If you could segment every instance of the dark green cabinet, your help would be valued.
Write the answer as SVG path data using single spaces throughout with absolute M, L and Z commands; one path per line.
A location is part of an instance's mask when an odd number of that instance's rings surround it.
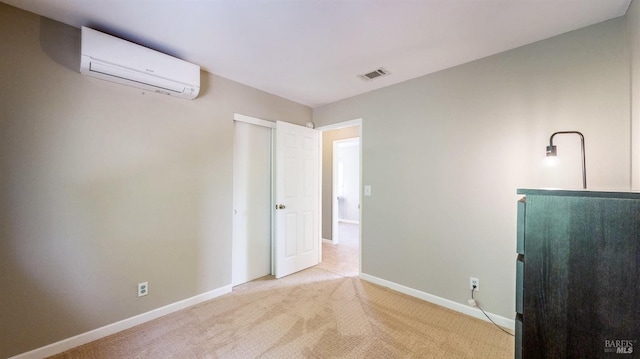
M 518 202 L 516 282 L 516 358 L 605 358 L 622 356 L 629 358 L 640 356 L 640 193 L 520 189 L 518 193 L 526 196 Z

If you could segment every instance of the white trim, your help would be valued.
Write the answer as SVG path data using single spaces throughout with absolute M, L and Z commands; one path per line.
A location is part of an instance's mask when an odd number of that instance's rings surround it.
M 247 123 L 260 126 L 271 128 L 275 128 L 275 122 L 265 120 L 248 116 L 236 113 L 234 113 L 234 121 L 244 122 Z
M 331 205 L 332 211 L 331 209 L 332 216 L 331 217 L 332 232 L 331 237 L 332 243 L 337 244 L 339 243 L 339 228 L 338 224 L 339 210 L 339 201 L 337 196 L 338 178 L 338 167 L 339 157 L 338 144 L 335 139 L 332 143 L 332 176 L 331 180 L 332 186 Z
M 479 309 L 424 292 L 399 284 L 364 273 L 360 273 L 359 277 L 366 281 L 392 289 L 397 291 L 435 304 L 461 313 L 469 316 L 487 321 L 487 319 Z M 508 329 L 514 330 L 515 324 L 514 320 L 486 312 L 489 317 L 497 324 Z
M 229 285 L 204 293 L 137 315 L 66 339 L 15 356 L 8 359 L 37 359 L 51 356 L 90 342 L 116 333 L 163 316 L 223 295 L 232 292 L 232 286 Z
M 339 222 L 350 224 L 359 224 L 359 221 L 357 220 L 338 219 L 338 223 Z
M 323 221 L 322 217 L 323 201 L 323 194 L 322 190 L 323 184 L 322 180 L 323 160 L 323 132 L 313 128 L 316 132 L 318 139 L 318 165 L 317 172 L 318 176 L 317 180 L 318 186 L 318 202 L 317 206 L 318 216 L 318 238 L 320 239 L 318 243 L 318 264 L 322 263 L 323 253 L 323 246 L 322 246 L 324 238 L 321 237 L 323 236 L 322 229 L 322 225 Z
M 322 242 L 325 243 L 331 244 L 335 244 L 332 240 L 324 238 L 322 238 Z
M 270 153 L 271 159 L 270 184 L 271 184 L 270 192 L 271 201 L 272 206 L 270 206 L 271 228 L 271 274 L 275 276 L 275 260 L 276 256 L 275 247 L 276 232 L 275 227 L 275 207 L 276 185 L 275 167 L 276 153 L 276 131 L 274 126 L 271 131 Z
M 360 126 L 362 125 L 362 118 L 357 118 L 359 119 L 355 119 L 337 123 L 318 127 L 315 130 L 324 131 L 339 129 L 347 127 Z M 360 132 L 360 136 L 361 138 L 361 134 Z

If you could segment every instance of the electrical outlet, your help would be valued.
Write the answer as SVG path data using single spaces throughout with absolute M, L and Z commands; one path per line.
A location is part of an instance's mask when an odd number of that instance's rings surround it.
M 140 282 L 142 283 L 138 283 L 138 297 L 146 296 L 147 295 L 149 290 L 148 283 L 149 282 Z
M 469 289 L 472 290 L 474 289 L 474 285 L 475 287 L 475 291 L 479 291 L 479 280 L 478 278 L 470 277 L 470 285 Z

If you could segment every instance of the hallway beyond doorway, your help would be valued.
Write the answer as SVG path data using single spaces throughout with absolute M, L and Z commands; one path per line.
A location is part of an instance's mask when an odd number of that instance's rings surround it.
M 340 240 L 339 244 L 333 244 L 329 241 L 323 241 L 322 256 L 322 262 L 318 267 L 326 269 L 345 276 L 358 276 L 359 272 L 359 225 L 350 223 L 339 222 Z

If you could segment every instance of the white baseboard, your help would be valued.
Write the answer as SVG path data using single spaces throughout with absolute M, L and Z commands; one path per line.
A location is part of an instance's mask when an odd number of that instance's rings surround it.
M 232 286 L 228 285 L 223 287 L 182 300 L 126 319 L 68 338 L 28 352 L 20 354 L 8 359 L 38 359 L 58 354 L 70 349 L 130 328 L 135 326 L 177 311 L 231 292 Z
M 324 243 L 333 243 L 333 241 L 329 239 L 323 238 L 322 241 Z
M 364 280 L 378 285 L 392 289 L 397 291 L 435 304 L 461 313 L 469 316 L 487 321 L 489 321 L 478 308 L 456 302 L 424 292 L 399 284 L 364 273 L 360 273 L 359 277 Z M 514 320 L 497 315 L 485 311 L 490 318 L 497 324 L 503 327 L 514 330 L 515 324 Z

